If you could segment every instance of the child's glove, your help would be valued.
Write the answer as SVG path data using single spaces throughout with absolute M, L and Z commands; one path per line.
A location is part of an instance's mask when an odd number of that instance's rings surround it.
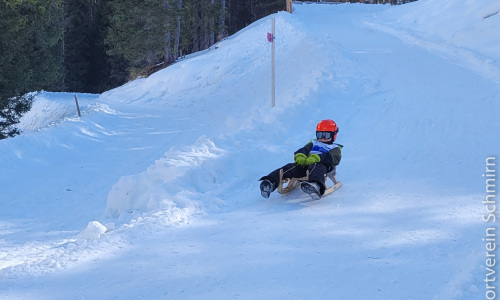
M 305 154 L 301 153 L 298 153 L 294 155 L 294 160 L 296 165 L 302 166 L 306 166 L 306 160 L 307 158 Z
M 319 155 L 315 154 L 313 154 L 308 157 L 307 157 L 305 161 L 305 165 L 311 165 L 311 164 L 320 162 L 320 158 Z

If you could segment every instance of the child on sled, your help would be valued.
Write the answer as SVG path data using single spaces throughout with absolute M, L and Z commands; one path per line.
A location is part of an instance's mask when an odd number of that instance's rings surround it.
M 277 188 L 280 182 L 280 169 L 284 170 L 282 179 L 299 178 L 305 177 L 309 172 L 308 180 L 301 183 L 301 189 L 315 200 L 320 199 L 325 192 L 325 183 L 326 174 L 334 170 L 341 160 L 341 145 L 334 143 L 336 139 L 338 131 L 338 127 L 334 121 L 327 119 L 319 122 L 316 127 L 316 139 L 311 141 L 303 147 L 297 150 L 294 154 L 294 163 L 290 163 L 273 171 L 269 175 L 262 177 L 260 186 L 261 194 L 264 198 L 268 198 L 271 192 Z

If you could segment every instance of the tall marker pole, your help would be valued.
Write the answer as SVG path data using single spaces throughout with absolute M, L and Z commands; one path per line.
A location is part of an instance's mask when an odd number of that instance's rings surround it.
M 274 44 L 275 36 L 275 18 L 272 18 L 272 41 L 271 39 L 272 47 L 272 57 L 271 62 L 272 60 L 271 81 L 271 86 L 272 84 L 271 91 L 271 106 L 274 107 L 275 105 L 275 42 Z

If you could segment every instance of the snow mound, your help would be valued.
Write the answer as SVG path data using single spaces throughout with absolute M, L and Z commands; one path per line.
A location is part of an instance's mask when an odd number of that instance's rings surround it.
M 90 221 L 88 225 L 77 237 L 78 240 L 92 240 L 99 239 L 103 233 L 104 234 L 107 230 L 107 228 L 103 225 L 97 221 Z
M 121 216 L 124 212 L 144 211 L 155 212 L 151 215 L 162 220 L 163 225 L 167 225 L 182 222 L 188 219 L 191 215 L 203 212 L 203 201 L 206 197 L 197 191 L 185 191 L 185 185 L 189 178 L 185 175 L 190 172 L 198 173 L 207 160 L 212 160 L 224 155 L 225 151 L 216 147 L 212 141 L 204 137 L 200 137 L 192 146 L 179 149 L 175 147 L 166 152 L 164 157 L 158 160 L 143 172 L 135 175 L 123 176 L 112 188 L 108 195 L 107 204 L 108 213 L 112 216 L 117 217 Z M 184 181 L 184 186 L 179 184 L 178 180 Z M 140 217 L 141 221 L 145 217 Z

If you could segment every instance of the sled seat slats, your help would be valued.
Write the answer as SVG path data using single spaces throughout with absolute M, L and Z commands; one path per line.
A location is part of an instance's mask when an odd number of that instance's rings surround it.
M 307 171 L 306 176 L 301 178 L 297 178 L 283 179 L 283 169 L 280 169 L 279 180 L 278 192 L 281 194 L 285 194 L 290 192 L 299 186 L 302 181 L 307 181 L 309 176 L 309 171 Z M 325 175 L 325 182 L 327 182 L 328 177 L 333 183 L 333 185 L 325 189 L 325 194 L 324 192 L 323 197 L 332 193 L 342 186 L 342 183 L 336 179 L 336 169 L 332 170 L 332 171 Z

